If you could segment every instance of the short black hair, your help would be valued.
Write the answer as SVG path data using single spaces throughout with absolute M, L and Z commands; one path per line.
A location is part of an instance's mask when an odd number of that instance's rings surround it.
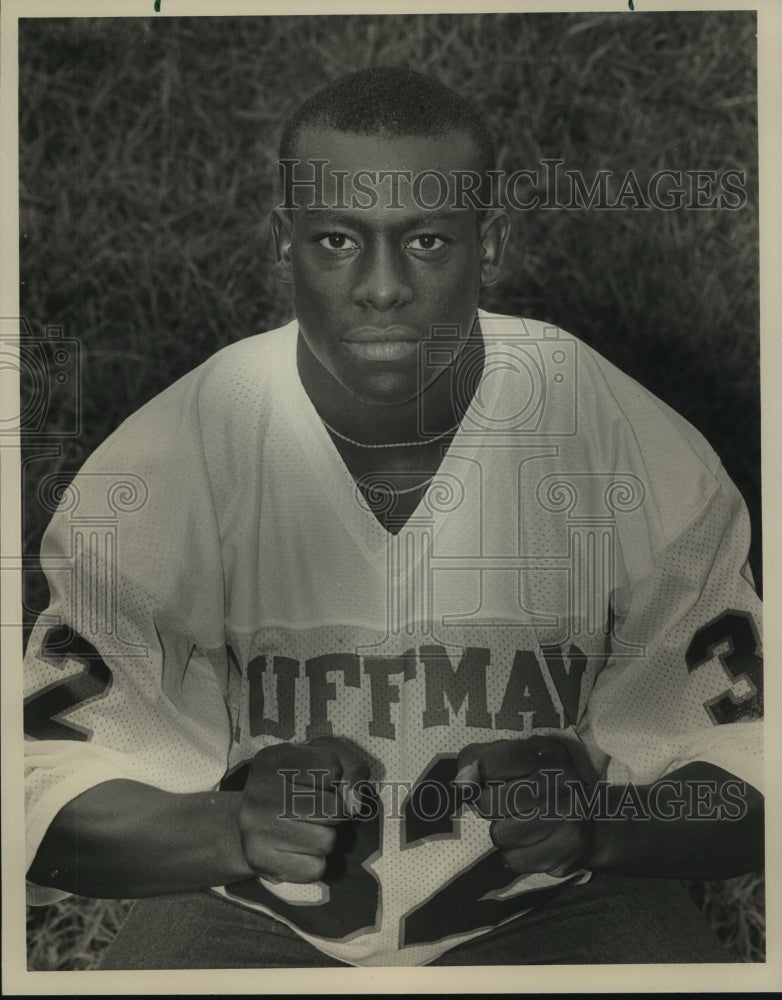
M 279 151 L 279 160 L 295 159 L 297 141 L 305 128 L 327 128 L 342 132 L 363 135 L 419 136 L 444 134 L 455 131 L 469 135 L 479 152 L 482 172 L 494 169 L 496 154 L 494 139 L 482 115 L 472 103 L 438 80 L 407 68 L 396 66 L 379 66 L 360 70 L 339 79 L 309 97 L 286 123 L 282 134 Z

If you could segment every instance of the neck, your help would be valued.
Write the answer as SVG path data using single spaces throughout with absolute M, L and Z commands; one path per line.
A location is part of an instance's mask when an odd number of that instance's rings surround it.
M 320 417 L 338 433 L 367 444 L 425 441 L 457 426 L 461 421 L 477 389 L 483 369 L 485 350 L 479 323 L 476 319 L 468 339 L 461 347 L 453 364 L 444 368 L 424 390 L 423 395 L 397 404 L 378 403 L 357 396 L 338 382 L 310 351 L 300 334 L 297 347 L 297 366 L 303 386 Z

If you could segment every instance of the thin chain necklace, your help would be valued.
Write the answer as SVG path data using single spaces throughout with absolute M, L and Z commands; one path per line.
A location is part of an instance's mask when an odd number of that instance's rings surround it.
M 423 441 L 400 442 L 386 443 L 367 443 L 357 441 L 343 434 L 330 425 L 324 418 L 320 417 L 321 421 L 326 429 L 335 436 L 348 443 L 355 446 L 368 449 L 385 449 L 403 447 L 407 447 L 424 446 L 442 439 L 454 432 L 458 429 L 459 425 L 458 423 L 452 427 Z M 409 492 L 407 490 L 396 492 Z
M 366 484 L 364 488 L 371 493 L 372 490 L 380 489 L 387 494 L 403 495 L 412 493 L 429 486 L 429 485 L 435 477 L 434 474 L 429 476 L 416 486 L 400 489 L 389 483 L 381 481 L 376 483 Z

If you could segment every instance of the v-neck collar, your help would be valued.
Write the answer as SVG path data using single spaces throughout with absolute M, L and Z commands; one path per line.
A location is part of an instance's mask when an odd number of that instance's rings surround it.
M 445 515 L 438 515 L 437 504 L 427 502 L 427 497 L 449 492 L 448 478 L 458 476 L 460 483 L 465 475 L 475 475 L 476 462 L 468 461 L 480 446 L 482 437 L 477 409 L 490 409 L 499 391 L 498 379 L 492 378 L 486 385 L 485 373 L 492 370 L 491 358 L 494 348 L 493 338 L 485 335 L 494 317 L 480 310 L 478 316 L 484 337 L 484 375 L 442 459 L 437 471 L 422 494 L 416 507 L 398 533 L 391 532 L 381 524 L 369 506 L 303 386 L 297 368 L 298 325 L 294 320 L 289 326 L 291 333 L 279 358 L 278 381 L 291 427 L 314 474 L 313 489 L 325 493 L 325 499 L 370 563 L 382 574 L 386 575 L 389 545 L 400 544 L 412 533 L 427 532 L 436 536 Z

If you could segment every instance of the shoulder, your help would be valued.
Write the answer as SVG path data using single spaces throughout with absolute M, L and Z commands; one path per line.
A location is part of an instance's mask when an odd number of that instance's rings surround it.
M 296 320 L 292 321 L 278 328 L 244 338 L 219 350 L 191 374 L 198 374 L 202 382 L 234 377 L 243 374 L 248 377 L 269 377 L 270 367 L 290 354 L 295 342 L 298 328 Z
M 622 371 L 582 340 L 555 325 L 532 319 L 480 312 L 480 316 L 490 353 L 494 344 L 500 344 L 499 352 L 495 350 L 495 361 L 505 359 L 505 369 L 524 368 L 516 382 L 530 394 L 530 417 L 534 412 L 538 392 L 538 432 L 563 438 L 579 436 L 582 440 L 591 435 L 605 447 L 615 447 L 616 440 L 606 436 L 606 431 L 625 434 L 641 448 L 666 455 L 668 463 L 683 455 L 694 456 L 713 473 L 719 464 L 719 459 L 702 434 L 683 417 L 633 378 Z
M 203 509 L 208 515 L 213 505 L 212 484 L 227 462 L 237 464 L 244 453 L 255 448 L 259 436 L 252 431 L 267 419 L 264 412 L 273 407 L 276 359 L 288 349 L 295 364 L 295 324 L 252 337 L 224 348 L 135 411 L 87 458 L 71 488 L 85 512 L 102 509 L 107 491 L 115 495 L 117 483 L 133 483 L 147 522 L 155 519 L 178 537 L 171 524 L 183 520 L 181 513 L 186 499 L 188 510 Z
M 87 460 L 63 498 L 44 539 L 44 554 L 69 546 L 70 512 L 78 505 L 78 517 L 108 518 L 118 532 L 123 575 L 134 578 L 146 592 L 157 594 L 168 606 L 177 607 L 177 590 L 184 575 L 202 581 L 202 591 L 208 591 L 206 580 L 221 571 L 220 528 L 215 496 L 216 484 L 230 491 L 229 473 L 235 477 L 245 455 L 257 451 L 257 437 L 253 437 L 248 417 L 240 428 L 234 415 L 248 412 L 247 398 L 267 399 L 274 381 L 271 371 L 279 354 L 289 349 L 295 359 L 295 324 L 230 345 L 181 378 L 126 419 Z
M 129 416 L 97 450 L 88 462 L 105 461 L 107 454 L 113 463 L 124 459 L 133 464 L 168 460 L 166 456 L 183 449 L 198 447 L 206 430 L 234 423 L 235 415 L 247 415 L 248 411 L 272 405 L 273 391 L 279 382 L 277 375 L 287 360 L 295 364 L 296 321 L 283 327 L 248 337 L 221 349 L 196 368 L 180 378 Z
M 722 469 L 718 456 L 700 432 L 672 408 L 577 337 L 542 321 L 481 313 L 482 328 L 487 330 L 487 355 L 502 363 L 508 372 L 501 376 L 506 387 L 516 385 L 527 397 L 525 410 L 518 399 L 515 405 L 530 421 L 534 415 L 533 434 L 556 449 L 560 466 L 581 470 L 581 474 L 608 473 L 645 498 L 644 510 L 657 524 L 661 542 L 671 538 L 709 504 L 719 490 L 735 490 Z M 524 370 L 516 374 L 512 366 Z M 501 346 L 495 351 L 493 341 Z

